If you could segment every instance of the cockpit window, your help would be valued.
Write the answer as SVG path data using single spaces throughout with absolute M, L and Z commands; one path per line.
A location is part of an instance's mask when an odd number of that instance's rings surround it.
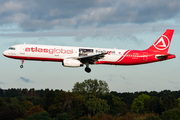
M 15 50 L 15 48 L 14 47 L 10 47 L 9 50 Z

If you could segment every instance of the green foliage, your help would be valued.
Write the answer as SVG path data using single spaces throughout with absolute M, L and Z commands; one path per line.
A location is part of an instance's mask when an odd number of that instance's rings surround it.
M 24 94 L 28 93 L 28 89 L 24 88 L 26 89 L 22 89 L 22 93 Z
M 173 109 L 174 108 L 178 108 L 178 102 L 175 98 L 174 96 L 170 95 L 166 97 L 162 103 L 162 108 L 165 110 Z
M 58 120 L 71 120 L 72 119 L 71 116 L 66 113 L 61 113 L 63 114 L 60 114 L 57 116 Z
M 0 97 L 3 97 L 4 95 L 4 93 L 2 89 L 0 87 Z
M 2 99 L 4 98 L 0 98 L 0 112 L 3 111 L 10 109 L 8 108 L 8 104 Z
M 49 119 L 52 120 L 58 120 L 58 118 L 51 118 L 53 119 Z
M 9 109 L 13 111 L 21 111 L 21 107 L 19 105 L 19 101 L 15 96 L 14 98 L 10 98 L 10 103 L 8 105 Z
M 104 81 L 100 80 L 98 81 L 97 79 L 91 80 L 93 79 L 89 79 L 87 80 L 83 80 L 85 81 L 81 83 L 77 82 L 75 84 L 72 90 L 72 91 L 78 95 L 80 95 L 78 94 L 82 95 L 87 99 L 91 98 L 92 97 L 96 97 L 104 94 L 109 92 L 109 88 L 107 83 Z
M 126 105 L 123 101 L 122 103 L 122 98 L 120 98 L 112 94 L 106 94 L 102 96 L 101 95 L 101 99 L 107 100 L 107 104 L 110 106 L 110 109 L 108 113 L 112 114 L 113 115 L 117 115 L 118 114 L 122 115 L 126 114 L 127 110 Z
M 178 98 L 178 107 L 180 110 L 180 98 Z
M 41 113 L 35 113 L 35 114 L 30 116 L 25 119 L 27 120 L 50 120 L 49 115 L 47 112 L 43 112 Z
M 147 117 L 143 120 L 162 120 L 158 117 L 153 115 Z
M 126 112 L 126 115 L 118 117 L 117 120 L 136 120 L 136 117 L 137 119 L 140 115 L 133 113 L 128 112 L 127 114 Z
M 61 91 L 61 92 L 58 93 L 51 102 L 52 104 L 50 105 L 48 110 L 51 116 L 52 117 L 56 117 L 57 114 L 64 113 L 64 112 L 72 115 L 74 119 L 75 118 L 79 118 L 83 115 L 84 111 L 85 104 L 83 100 L 77 97 L 74 93 Z
M 26 112 L 28 116 L 31 115 L 33 115 L 35 113 L 42 113 L 43 111 L 43 109 L 38 105 L 32 107 Z
M 13 88 L 6 90 L 6 94 L 2 96 L 7 97 L 12 97 L 10 98 L 14 97 L 19 96 L 19 90 L 14 88 Z
M 88 79 L 81 83 L 77 82 L 73 88 L 73 92 L 67 92 L 60 90 L 51 90 L 47 89 L 35 90 L 33 87 L 29 90 L 25 88 L 21 90 L 22 89 L 12 89 L 4 90 L 0 89 L 0 106 L 0 120 L 22 120 L 26 118 L 29 119 L 50 119 L 49 116 L 50 114 L 51 120 L 65 119 L 65 118 L 73 120 L 114 120 L 116 117 L 116 120 L 159 120 L 161 119 L 157 116 L 162 114 L 161 118 L 164 118 L 161 120 L 166 120 L 166 118 L 169 120 L 174 119 L 178 120 L 180 117 L 179 115 L 180 113 L 178 109 L 171 109 L 174 108 L 180 108 L 180 91 L 174 91 L 166 90 L 159 92 L 151 91 L 153 92 L 141 91 L 143 92 L 125 93 L 117 93 L 116 91 L 109 93 L 108 85 L 105 81 Z M 48 115 L 41 116 L 43 111 L 47 111 Z M 88 117 L 85 116 L 88 115 Z
M 13 120 L 19 118 L 23 118 L 24 116 L 23 112 L 19 111 L 15 111 L 8 110 L 0 112 L 0 120 Z
M 79 120 L 92 120 L 90 118 L 84 117 L 81 119 Z
M 115 117 L 114 116 L 102 113 L 101 114 L 97 114 L 94 116 L 93 116 L 91 120 L 115 120 Z
M 10 98 L 11 103 L 18 105 L 19 104 L 19 100 L 15 97 L 14 98 Z
M 54 99 L 56 95 L 56 93 L 52 91 L 51 91 L 47 92 L 48 93 L 44 96 L 43 103 L 43 107 L 46 111 L 50 112 L 49 109 L 49 105 L 50 107 L 52 103 L 53 104 Z
M 32 101 L 34 105 L 42 105 L 43 101 L 43 99 L 38 97 L 34 97 L 33 101 Z
M 18 119 L 14 119 L 17 120 L 26 120 L 22 118 L 16 118 Z
M 131 106 L 132 111 L 136 113 L 143 113 L 144 111 L 144 105 L 145 101 L 149 100 L 150 98 L 150 96 L 143 94 L 141 95 L 140 95 L 136 98 L 134 100 Z
M 108 112 L 110 108 L 109 105 L 108 105 L 106 100 L 100 99 L 94 97 L 94 98 L 89 99 L 86 103 L 86 107 L 88 111 L 88 114 L 93 115 L 100 113 L 104 113 Z
M 91 120 L 91 116 L 83 116 L 85 117 L 81 117 L 80 120 Z
M 160 98 L 156 97 L 151 97 L 151 102 L 149 107 L 151 107 L 151 110 L 147 113 L 152 113 L 153 112 L 154 113 L 161 114 L 162 111 L 161 106 L 161 102 Z M 147 102 L 146 104 L 148 104 Z
M 21 111 L 21 108 L 18 104 L 10 103 L 8 106 L 10 110 L 15 111 Z
M 153 116 L 154 119 L 154 115 L 151 113 L 152 114 L 145 113 L 147 114 L 137 114 L 128 112 L 126 115 L 118 117 L 118 118 L 115 119 L 118 120 L 145 120 L 145 119 L 150 117 L 151 118 L 150 116 Z M 157 120 L 159 120 L 158 118 Z M 148 120 L 149 120 L 149 119 L 148 118 Z M 153 120 L 153 119 L 152 118 L 152 120 Z M 156 119 L 155 118 L 155 120 L 156 120 Z
M 33 103 L 29 101 L 24 101 L 20 103 L 20 105 L 22 109 L 23 113 L 24 112 L 28 111 L 32 106 L 33 108 Z
M 172 109 L 170 109 L 162 113 L 161 118 L 163 120 L 180 120 L 180 110 L 176 108 Z
M 11 103 L 11 100 L 8 96 L 5 100 L 6 103 Z
M 132 120 L 144 120 L 144 117 L 139 117 L 134 119 Z

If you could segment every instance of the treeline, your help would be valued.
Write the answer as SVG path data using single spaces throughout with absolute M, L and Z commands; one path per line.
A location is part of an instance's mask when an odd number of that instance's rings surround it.
M 34 88 L 30 89 L 16 89 L 12 88 L 7 90 L 0 89 L 0 120 L 63 120 L 180 120 L 180 91 L 174 91 L 166 90 L 159 92 L 153 91 L 149 92 L 145 91 L 144 92 L 124 93 L 119 93 L 115 91 L 109 92 L 109 88 L 107 83 L 105 81 L 88 79 L 79 84 L 79 82 L 75 83 L 72 89 L 72 92 L 68 91 L 47 89 L 35 90 Z

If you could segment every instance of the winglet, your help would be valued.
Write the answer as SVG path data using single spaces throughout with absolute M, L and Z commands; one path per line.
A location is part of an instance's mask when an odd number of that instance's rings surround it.
M 152 46 L 147 49 L 147 51 L 150 51 L 163 53 L 167 53 L 170 45 L 174 30 L 172 29 L 167 29 L 163 35 L 161 35 L 161 36 Z

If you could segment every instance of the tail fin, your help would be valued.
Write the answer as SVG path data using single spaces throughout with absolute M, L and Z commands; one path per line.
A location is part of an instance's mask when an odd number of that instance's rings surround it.
M 161 36 L 152 46 L 147 49 L 147 51 L 151 51 L 163 53 L 167 53 L 170 45 L 174 30 L 170 29 L 167 29 L 163 35 L 161 35 Z

